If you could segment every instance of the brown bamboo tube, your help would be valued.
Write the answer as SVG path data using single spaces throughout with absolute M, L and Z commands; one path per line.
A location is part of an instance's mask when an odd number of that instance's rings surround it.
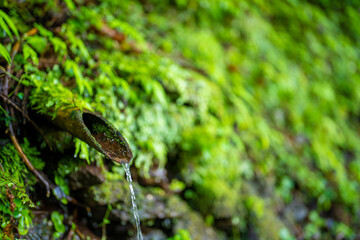
M 72 135 L 87 143 L 87 144 L 114 161 L 120 163 L 129 163 L 133 156 L 131 149 L 125 139 L 117 129 L 113 125 L 100 115 L 85 109 L 81 111 L 80 109 L 75 107 L 56 111 L 56 117 L 51 121 L 60 128 L 68 132 Z

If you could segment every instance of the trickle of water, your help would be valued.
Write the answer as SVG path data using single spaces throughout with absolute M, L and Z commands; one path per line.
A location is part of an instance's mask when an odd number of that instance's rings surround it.
M 139 240 L 143 240 L 143 238 L 140 226 L 140 220 L 137 207 L 135 193 L 132 185 L 132 181 L 130 169 L 130 165 L 127 163 L 123 164 L 123 166 L 126 173 L 126 177 L 129 184 L 129 185 L 131 196 L 132 205 L 133 209 L 133 213 L 135 220 L 137 231 L 137 239 Z

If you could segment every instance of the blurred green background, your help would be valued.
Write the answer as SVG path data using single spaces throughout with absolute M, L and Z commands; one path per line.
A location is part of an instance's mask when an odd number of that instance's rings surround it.
M 280 1 L 198 0 L 169 0 L 109 1 L 82 0 L 50 1 L 32 0 L 28 1 L 4 1 L 2 9 L 14 22 L 20 35 L 34 27 L 40 30 L 38 34 L 26 39 L 24 48 L 15 61 L 16 68 L 24 70 L 24 81 L 33 88 L 30 98 L 31 108 L 42 111 L 48 107 L 72 103 L 98 111 L 118 128 L 128 140 L 134 153 L 133 170 L 144 192 L 154 186 L 167 190 L 162 196 L 166 199 L 176 196 L 198 217 L 203 227 L 211 229 L 212 234 L 205 236 L 197 225 L 172 228 L 165 235 L 174 239 L 358 239 L 360 235 L 360 140 L 359 135 L 360 105 L 360 45 L 360 5 L 359 1 L 295 0 Z M 101 157 L 90 151 L 84 143 L 76 141 L 78 156 L 100 166 L 107 165 Z M 120 166 L 110 165 L 106 171 L 107 182 L 123 179 Z M 3 46 L 9 52 L 14 41 L 9 40 L 9 34 L 4 30 Z M 49 54 L 54 57 L 56 64 L 40 66 L 49 59 Z M 67 173 L 58 173 L 58 179 L 66 179 Z M 40 144 L 29 142 L 42 152 Z M 140 215 L 143 208 L 140 192 Z M 44 91 L 51 97 L 44 100 Z M 4 122 L 6 113 L 0 113 Z

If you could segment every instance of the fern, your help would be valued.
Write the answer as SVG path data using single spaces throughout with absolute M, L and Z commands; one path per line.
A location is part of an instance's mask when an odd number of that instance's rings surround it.
M 0 45 L 0 55 L 5 58 L 5 60 L 9 63 L 11 62 L 11 58 L 9 53 L 5 47 L 1 44 Z
M 17 29 L 15 25 L 11 19 L 6 13 L 1 10 L 0 11 L 0 27 L 13 41 L 13 35 L 14 33 L 16 37 L 19 38 L 19 34 Z M 10 30 L 11 28 L 11 32 Z

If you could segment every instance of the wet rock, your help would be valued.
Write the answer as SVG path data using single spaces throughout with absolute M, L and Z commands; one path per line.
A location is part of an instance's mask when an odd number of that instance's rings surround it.
M 82 199 L 85 204 L 91 207 L 101 206 L 105 206 L 109 204 L 114 204 L 120 201 L 125 202 L 130 202 L 130 193 L 128 185 L 126 181 L 119 180 L 121 181 L 106 181 L 100 184 L 91 186 L 84 194 Z M 134 186 L 136 192 L 137 187 Z
M 147 186 L 160 186 L 164 187 L 168 185 L 167 170 L 164 168 L 157 168 L 153 167 L 148 171 L 149 177 L 147 178 L 140 178 L 138 179 L 141 184 Z
M 45 212 L 41 214 L 37 214 L 34 210 L 34 215 L 32 227 L 29 230 L 28 234 L 26 235 L 26 239 L 39 240 L 48 240 L 52 239 L 53 229 L 53 225 L 50 219 L 49 221 L 48 218 L 51 214 L 49 212 Z
M 195 212 L 188 206 L 186 202 L 176 195 L 169 195 L 163 190 L 159 188 L 143 188 L 133 181 L 133 185 L 136 193 L 136 197 L 140 218 L 145 229 L 147 222 L 161 222 L 154 229 L 164 229 L 168 232 L 175 232 L 180 229 L 186 229 L 190 234 L 193 240 L 208 240 L 217 239 L 215 231 L 210 227 L 206 225 L 201 215 Z M 116 181 L 107 181 L 101 184 L 90 187 L 85 198 L 87 204 L 92 207 L 93 216 L 101 221 L 106 211 L 108 203 L 112 205 L 109 217 L 111 223 L 120 227 L 133 222 L 132 208 L 128 183 L 124 180 L 118 180 Z M 149 237 L 143 239 L 166 239 L 164 233 L 160 230 L 152 230 L 147 234 L 143 236 Z
M 175 195 L 170 196 L 166 196 L 161 194 L 152 192 L 147 192 L 144 196 L 141 207 L 143 215 L 143 220 L 150 219 L 155 219 L 178 218 L 182 216 L 186 213 L 185 208 L 188 206 Z
M 117 181 L 107 181 L 101 184 L 92 186 L 85 194 L 83 201 L 91 207 L 101 206 L 105 206 L 109 203 L 114 207 L 111 211 L 110 218 L 114 220 L 117 219 L 120 221 L 127 221 L 132 218 L 131 209 L 132 209 L 129 186 L 127 182 L 123 180 L 119 180 Z M 183 209 L 186 205 L 186 203 L 182 202 L 175 196 L 168 196 L 162 189 L 156 188 L 143 188 L 134 182 L 133 184 L 136 194 L 136 198 L 141 220 L 175 218 L 182 216 L 185 213 Z
M 140 209 L 140 218 L 144 221 L 152 219 L 158 219 L 162 220 L 162 227 L 166 229 L 171 229 L 175 232 L 181 229 L 185 229 L 189 232 L 192 239 L 195 240 L 208 240 L 217 239 L 215 231 L 210 227 L 206 225 L 202 217 L 199 213 L 195 212 L 188 206 L 186 202 L 176 195 L 165 195 L 165 193 L 158 189 L 154 189 L 153 191 L 148 191 L 143 195 L 144 197 L 140 203 L 139 201 Z
M 153 229 L 146 233 L 143 233 L 143 239 L 146 240 L 166 240 L 167 238 L 166 234 L 162 231 L 158 229 Z M 137 240 L 136 236 L 135 236 L 131 238 L 129 239 L 131 240 Z
M 198 213 L 194 211 L 188 206 L 186 202 L 176 195 L 172 195 L 174 196 L 169 197 L 167 202 L 167 206 L 169 217 L 172 217 L 174 221 L 173 231 L 176 232 L 181 229 L 184 229 L 188 231 L 190 235 L 192 240 L 207 240 L 218 239 L 216 233 L 212 227 L 206 225 L 204 221 L 202 216 Z
M 175 196 L 166 196 L 162 191 L 158 189 L 154 191 L 141 189 L 141 190 L 137 192 L 137 201 L 139 213 L 141 221 L 145 221 L 158 219 L 162 220 L 167 219 L 178 218 L 186 214 L 185 210 L 187 206 L 182 200 Z M 114 204 L 114 207 L 111 211 L 110 216 L 109 215 L 110 220 L 120 220 L 123 222 L 132 221 L 132 208 L 129 193 L 124 193 L 125 198 L 116 204 Z
M 177 232 L 178 230 L 183 229 L 187 230 L 190 234 L 192 240 L 208 240 L 217 239 L 217 236 L 215 231 L 211 227 L 207 226 L 203 220 L 203 219 L 200 214 L 193 211 L 189 209 L 187 209 L 187 213 L 177 220 L 174 227 L 174 232 Z
M 114 220 L 117 221 L 121 220 L 122 223 L 129 222 L 131 222 L 133 217 L 133 215 L 131 215 L 131 213 L 129 209 L 125 210 L 126 209 L 122 210 L 118 209 L 112 209 L 110 213 L 109 219 L 112 221 Z M 142 217 L 141 215 L 140 217 Z
M 105 177 L 102 173 L 102 171 L 99 167 L 90 165 L 87 165 L 80 167 L 79 170 L 73 172 L 68 176 L 69 186 L 71 190 L 78 190 L 84 188 L 88 188 L 94 185 L 102 183 L 105 181 Z

